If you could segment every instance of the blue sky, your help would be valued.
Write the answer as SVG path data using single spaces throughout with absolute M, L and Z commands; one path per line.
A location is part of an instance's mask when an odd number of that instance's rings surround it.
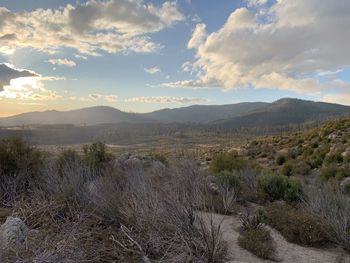
M 350 3 L 346 0 L 282 0 L 278 1 L 256 0 L 222 0 L 218 1 L 204 0 L 155 1 L 139 0 L 78 1 L 58 0 L 51 1 L 45 0 L 25 1 L 19 0 L 2 0 L 0 4 L 0 60 L 6 72 L 0 72 L 0 117 L 28 111 L 54 109 L 63 110 L 98 105 L 109 105 L 126 111 L 145 112 L 167 107 L 179 107 L 195 104 L 226 104 L 247 101 L 273 101 L 283 97 L 293 97 L 346 104 L 350 104 L 350 74 L 349 65 L 350 53 L 347 47 L 350 40 L 350 34 L 346 27 L 350 22 Z M 31 76 L 18 76 L 25 71 L 32 72 Z

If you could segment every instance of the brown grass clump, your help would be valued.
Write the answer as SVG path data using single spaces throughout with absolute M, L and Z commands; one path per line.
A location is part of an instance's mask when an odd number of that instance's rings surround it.
M 276 255 L 274 242 L 270 234 L 270 231 L 264 228 L 263 220 L 262 216 L 258 213 L 252 216 L 248 213 L 241 216 L 242 228 L 241 235 L 238 240 L 238 244 L 243 248 L 249 251 L 258 257 L 264 259 L 276 260 Z
M 309 213 L 306 211 L 301 209 L 295 208 L 289 205 L 278 204 L 274 203 L 267 206 L 267 220 L 270 225 L 277 230 L 290 242 L 295 243 L 306 246 L 311 246 L 318 247 L 324 245 L 330 241 L 329 232 L 329 226 L 322 221 L 322 219 Z
M 260 228 L 256 229 L 252 229 L 244 230 L 238 240 L 238 244 L 243 248 L 249 251 L 255 255 L 260 258 L 265 259 L 275 260 L 275 248 L 273 242 L 273 240 L 270 234 L 269 230 L 268 230 L 264 228 Z

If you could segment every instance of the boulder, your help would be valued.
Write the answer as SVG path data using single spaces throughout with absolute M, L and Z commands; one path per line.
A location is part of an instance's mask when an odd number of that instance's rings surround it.
M 21 219 L 14 217 L 8 217 L 5 223 L 0 226 L 0 247 L 3 249 L 12 249 L 17 248 L 23 245 L 25 242 L 29 233 L 29 229 Z

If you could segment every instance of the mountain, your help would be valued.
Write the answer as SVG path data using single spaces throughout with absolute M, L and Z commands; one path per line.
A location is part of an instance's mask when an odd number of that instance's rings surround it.
M 54 111 L 35 112 L 25 113 L 10 117 L 4 118 L 0 118 L 0 126 L 10 126 L 29 125 L 33 124 L 38 125 L 63 124 L 88 125 L 94 125 L 110 123 L 130 122 L 134 123 L 138 123 L 149 122 L 150 120 L 140 114 L 131 113 L 123 112 L 117 109 L 111 107 L 101 106 L 92 107 L 69 111 Z
M 218 120 L 213 123 L 225 128 L 232 128 L 245 127 L 249 128 L 258 127 L 266 127 L 281 126 L 293 124 L 299 124 L 316 121 L 323 121 L 334 118 L 350 115 L 350 107 L 342 105 L 329 103 L 309 101 L 297 99 L 285 98 L 269 104 L 253 112 L 243 115 L 227 119 Z
M 204 124 L 212 122 L 221 119 L 226 119 L 240 116 L 257 110 L 265 107 L 269 103 L 257 102 L 247 102 L 245 103 L 241 103 L 225 105 L 195 105 L 191 106 L 172 109 L 164 109 L 144 114 L 149 118 L 160 122 L 169 123 L 175 122 L 180 123 L 199 123 Z
M 51 111 L 26 113 L 6 118 L 0 118 L 0 126 L 40 125 L 61 124 L 89 125 L 125 123 L 153 123 L 157 124 L 180 123 L 186 123 L 199 124 L 211 126 L 218 126 L 224 128 L 237 128 L 241 127 L 254 128 L 280 126 L 292 124 L 301 124 L 312 121 L 323 121 L 341 116 L 350 115 L 350 106 L 346 106 L 335 104 L 309 101 L 297 99 L 284 98 L 272 103 L 254 102 L 225 105 L 196 105 L 173 109 L 165 109 L 143 114 L 131 113 L 124 112 L 111 107 L 101 106 L 61 112 L 62 111 Z

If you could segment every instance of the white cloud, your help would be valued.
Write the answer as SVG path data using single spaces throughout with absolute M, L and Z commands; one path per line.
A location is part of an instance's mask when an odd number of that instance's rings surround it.
M 149 74 L 153 74 L 152 75 L 162 72 L 161 71 L 158 67 L 152 67 L 150 68 L 144 68 L 144 71 Z
M 73 53 L 75 54 L 73 54 L 75 58 L 86 60 L 88 58 L 86 56 L 79 54 Z
M 350 92 L 346 93 L 331 94 L 324 96 L 323 99 L 324 102 L 335 103 L 339 104 L 348 105 L 350 106 Z
M 207 99 L 196 98 L 188 97 L 181 97 L 161 96 L 148 96 L 150 97 L 140 96 L 142 97 L 138 97 L 130 98 L 125 100 L 126 102 L 141 103 L 161 104 L 167 104 L 171 103 L 180 104 L 187 104 L 200 103 L 204 103 L 210 101 Z
M 118 101 L 118 96 L 114 95 L 109 95 L 105 96 L 105 99 L 109 102 L 114 102 Z
M 51 64 L 55 65 L 71 67 L 75 67 L 76 65 L 77 64 L 73 61 L 65 58 L 63 59 L 50 59 L 47 61 Z
M 13 12 L 0 6 L 0 52 L 9 53 L 15 49 L 28 47 L 47 52 L 54 53 L 63 48 L 73 48 L 81 55 L 99 55 L 101 51 L 110 53 L 127 52 L 153 52 L 161 46 L 153 42 L 147 34 L 159 31 L 185 19 L 178 9 L 176 3 L 168 1 L 159 6 L 148 4 L 141 0 L 116 0 L 102 1 L 90 0 L 85 3 L 78 4 L 74 6 L 70 5 L 57 9 L 37 9 L 33 11 L 27 11 Z
M 350 43 L 350 32 L 348 28 L 350 21 L 350 1 L 346 0 L 331 1 L 327 0 L 280 0 L 269 7 L 260 7 L 266 1 L 249 1 L 250 5 L 254 2 L 254 8 L 238 8 L 229 17 L 224 25 L 216 32 L 206 33 L 204 24 L 198 24 L 187 46 L 196 50 L 196 60 L 192 64 L 191 70 L 195 70 L 198 77 L 192 80 L 179 81 L 165 84 L 170 87 L 196 87 L 194 88 L 217 86 L 222 87 L 227 90 L 250 86 L 258 88 L 270 88 L 287 90 L 301 93 L 314 94 L 323 91 L 328 85 L 318 81 L 316 76 L 321 72 L 332 72 L 344 68 L 349 64 L 350 58 L 348 43 Z
M 202 44 L 205 39 L 207 34 L 206 33 L 206 25 L 204 24 L 197 24 L 195 29 L 194 30 L 191 38 L 188 43 L 187 47 L 190 48 L 197 48 Z
M 318 74 L 319 76 L 323 76 L 336 75 L 342 72 L 343 70 L 344 69 L 339 69 L 337 70 L 332 70 L 334 71 L 330 70 L 324 71 L 319 71 Z

